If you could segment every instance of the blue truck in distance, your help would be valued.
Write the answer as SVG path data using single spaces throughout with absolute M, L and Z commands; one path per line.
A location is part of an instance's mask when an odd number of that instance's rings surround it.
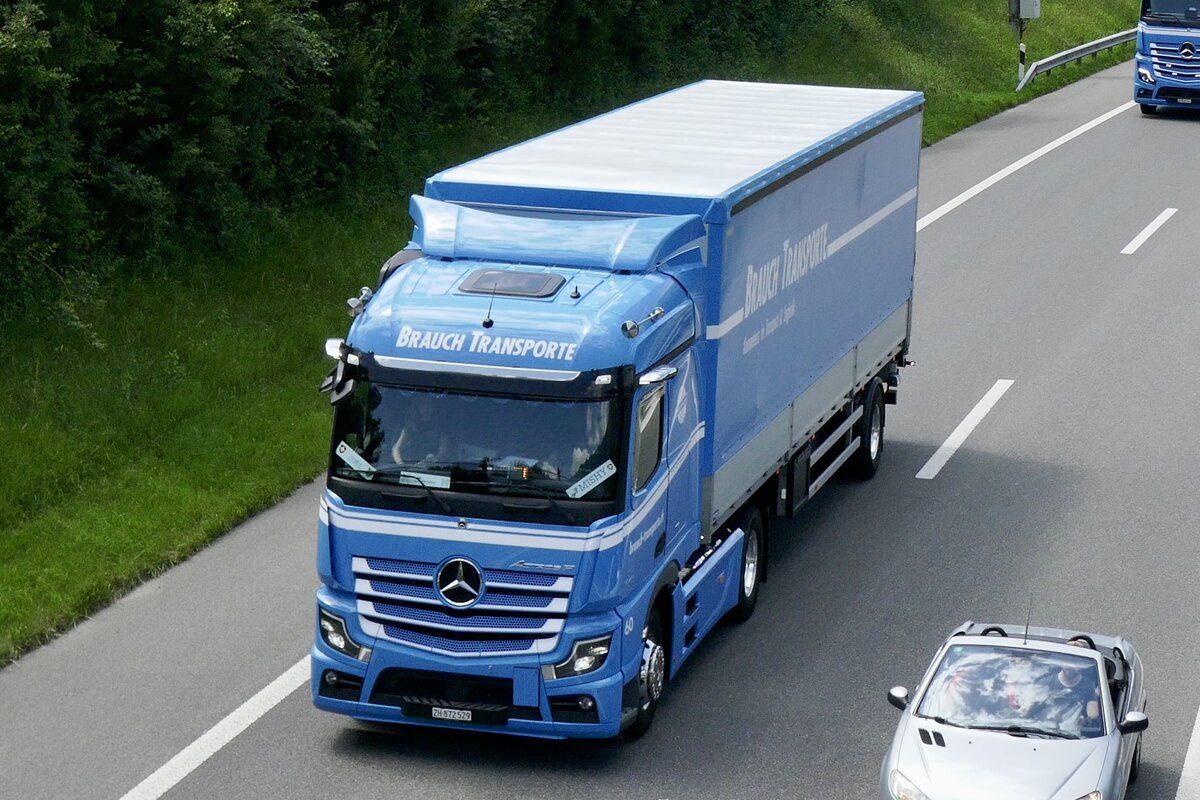
M 1140 20 L 1137 31 L 1135 65 L 1135 99 L 1142 113 L 1153 114 L 1161 107 L 1200 107 L 1200 0 L 1142 0 Z
M 648 728 L 666 684 L 721 618 L 749 618 L 768 573 L 772 517 L 793 515 L 838 472 L 873 476 L 882 454 L 885 405 L 893 404 L 909 348 L 923 95 L 913 92 L 702 80 L 435 174 L 409 206 L 415 226 L 410 244 L 383 264 L 377 287 L 349 300 L 354 321 L 346 338 L 325 342 L 334 366 L 323 385 L 334 408 L 327 487 L 319 507 L 318 572 L 311 691 L 316 707 L 360 719 L 558 738 L 636 736 Z

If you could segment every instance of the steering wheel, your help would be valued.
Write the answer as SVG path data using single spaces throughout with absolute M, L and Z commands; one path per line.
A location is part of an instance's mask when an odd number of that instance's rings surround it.
M 992 633 L 999 633 L 1003 637 L 1007 637 L 1008 635 L 1002 627 L 998 626 L 988 626 L 981 631 L 980 636 L 986 636 Z
M 1079 634 L 1071 637 L 1067 640 L 1068 644 L 1074 641 L 1080 641 L 1085 643 L 1091 650 L 1097 650 L 1096 644 L 1091 637 L 1085 634 Z

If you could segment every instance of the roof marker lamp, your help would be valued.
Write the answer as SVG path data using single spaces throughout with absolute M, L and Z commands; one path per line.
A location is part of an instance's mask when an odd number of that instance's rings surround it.
M 544 677 L 548 679 L 560 679 L 579 676 L 593 672 L 602 667 L 605 662 L 610 649 L 612 634 L 601 637 L 576 641 L 571 652 L 566 660 L 556 665 L 544 667 Z
M 926 794 L 919 789 L 901 773 L 897 770 L 892 770 L 889 783 L 889 789 L 895 800 L 929 800 Z
M 331 648 L 343 654 L 360 661 L 369 661 L 371 649 L 357 644 L 348 634 L 344 620 L 320 607 L 319 612 L 319 627 L 322 640 Z

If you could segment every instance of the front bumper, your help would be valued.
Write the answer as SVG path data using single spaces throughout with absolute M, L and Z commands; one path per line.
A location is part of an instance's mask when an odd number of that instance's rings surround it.
M 622 667 L 617 636 L 609 659 L 593 674 L 558 680 L 545 680 L 541 665 L 563 661 L 577 635 L 564 635 L 557 652 L 541 657 L 464 658 L 441 655 L 379 639 L 365 642 L 373 648 L 369 661 L 364 663 L 331 649 L 317 634 L 311 653 L 311 696 L 316 708 L 370 721 L 511 734 L 547 738 L 609 738 L 619 734 L 622 724 L 623 695 L 628 692 L 626 674 L 635 675 L 636 662 L 630 667 Z M 344 618 L 348 609 L 335 601 L 323 589 L 321 606 Z M 353 617 L 345 620 L 352 637 L 364 636 Z M 577 701 L 581 697 L 591 698 L 591 708 L 582 709 Z M 620 620 L 613 614 L 612 628 L 615 632 Z M 445 717 L 463 717 L 469 714 L 470 722 Z
M 1161 82 L 1151 85 L 1139 80 L 1135 82 L 1135 100 L 1138 104 L 1163 107 L 1192 108 L 1200 109 L 1200 87 L 1185 87 L 1165 85 Z

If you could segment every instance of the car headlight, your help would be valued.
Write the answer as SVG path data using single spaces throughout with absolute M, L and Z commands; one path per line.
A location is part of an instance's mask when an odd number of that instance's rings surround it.
M 558 679 L 578 676 L 596 671 L 604 664 L 610 649 L 612 633 L 600 637 L 576 641 L 567 659 L 560 663 L 552 666 L 547 665 L 544 669 L 544 677 L 548 679 Z
M 369 660 L 371 653 L 371 649 L 358 644 L 350 637 L 343 619 L 319 607 L 319 630 L 322 640 L 331 648 L 352 658 L 365 662 Z
M 1085 795 L 1077 799 L 1079 800 L 1102 800 L 1102 795 L 1100 791 L 1093 791 Z
M 1144 82 L 1152 84 L 1156 83 L 1155 77 L 1152 71 L 1149 67 L 1145 67 L 1139 66 L 1137 69 L 1138 77 Z
M 890 777 L 889 788 L 892 795 L 897 800 L 928 800 L 927 795 L 920 790 L 910 781 L 897 770 L 893 770 Z

